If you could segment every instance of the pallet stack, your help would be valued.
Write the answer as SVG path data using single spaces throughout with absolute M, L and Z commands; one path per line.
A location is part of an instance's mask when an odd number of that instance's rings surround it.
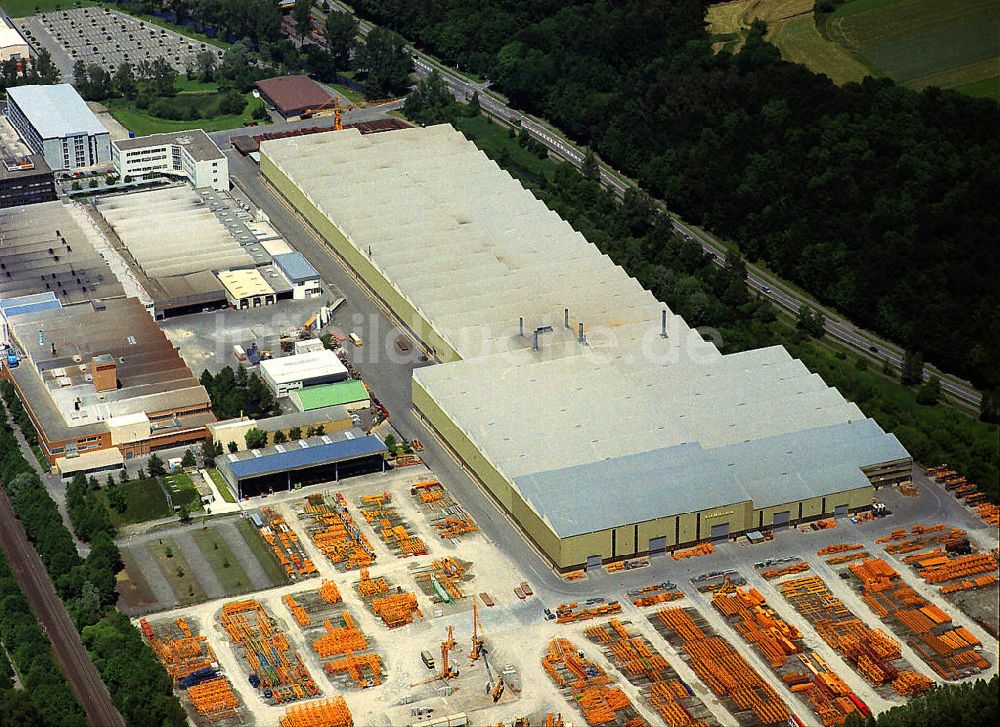
M 361 531 L 348 509 L 346 499 L 339 492 L 333 496 L 334 503 L 332 508 L 322 494 L 309 495 L 298 517 L 304 521 L 307 534 L 319 550 L 336 566 L 342 570 L 352 570 L 369 567 L 376 560 L 376 554 L 365 534 Z
M 405 557 L 419 555 L 426 555 L 428 551 L 423 541 L 410 533 L 405 522 L 392 503 L 392 495 L 386 492 L 375 495 L 362 497 L 360 501 L 360 509 L 363 516 L 366 520 L 378 533 L 387 546 L 396 553 L 397 557 Z
M 896 631 L 935 672 L 944 679 L 953 680 L 975 675 L 990 668 L 989 662 L 974 650 L 982 645 L 967 629 L 955 625 L 949 615 L 917 593 L 914 589 L 903 583 L 899 574 L 882 559 L 867 559 L 850 565 L 850 571 L 861 584 L 863 600 L 880 619 L 894 625 Z M 908 676 L 903 682 L 894 685 L 901 694 L 908 694 L 921 683 Z
M 353 727 L 353 718 L 342 695 L 333 699 L 319 700 L 289 707 L 283 716 L 279 718 L 279 727 Z
M 416 502 L 431 515 L 433 526 L 442 539 L 459 537 L 466 534 L 478 531 L 478 526 L 475 521 L 461 505 L 454 501 L 440 483 L 433 481 L 419 483 L 411 487 L 410 492 Z
M 720 698 L 741 724 L 785 725 L 791 717 L 788 709 L 774 690 L 739 653 L 720 637 L 702 620 L 702 626 L 695 622 L 696 611 L 669 606 L 656 612 L 649 617 L 656 628 L 673 645 L 686 655 L 692 668 L 701 680 Z M 740 719 L 739 714 L 746 714 L 745 719 Z
M 629 682 L 637 686 L 644 701 L 661 716 L 669 727 L 704 726 L 705 722 L 691 713 L 707 716 L 708 712 L 704 705 L 684 683 L 662 655 L 654 649 L 651 643 L 628 625 L 613 618 L 607 622 L 587 628 L 585 634 L 591 641 L 600 645 L 605 649 L 604 653 Z
M 542 660 L 542 666 L 559 689 L 568 694 L 570 700 L 580 708 L 588 725 L 618 724 L 623 723 L 629 727 L 636 727 L 647 724 L 638 714 L 623 691 L 613 686 L 613 681 L 600 666 L 582 656 L 581 652 L 568 640 L 560 638 L 550 642 L 548 652 Z

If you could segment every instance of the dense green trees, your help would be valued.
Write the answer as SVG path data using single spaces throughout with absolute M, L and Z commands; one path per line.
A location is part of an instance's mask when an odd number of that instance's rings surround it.
M 0 654 L 0 724 L 22 727 L 83 727 L 86 723 L 83 711 L 73 695 L 54 657 L 50 643 L 19 586 L 5 557 L 0 552 L 0 641 L 4 647 Z M 13 690 L 11 666 L 7 653 L 11 657 L 22 680 L 24 690 Z
M 227 366 L 214 376 L 206 369 L 199 379 L 210 395 L 213 411 L 219 419 L 227 419 L 239 416 L 241 413 L 256 419 L 272 416 L 279 412 L 273 393 L 256 373 L 249 374 L 241 367 L 242 373 L 233 371 L 231 367 Z
M 0 93 L 5 93 L 7 88 L 20 85 L 46 85 L 59 83 L 61 76 L 58 68 L 54 63 L 50 53 L 47 49 L 41 48 L 36 57 L 28 59 L 0 61 Z
M 74 530 L 80 539 L 89 543 L 97 534 L 101 533 L 112 538 L 115 534 L 115 528 L 111 521 L 106 507 L 99 494 L 99 485 L 95 478 L 89 478 L 78 472 L 67 486 L 66 495 L 67 507 Z
M 354 16 L 345 13 L 335 12 L 329 12 L 325 21 L 325 38 L 334 63 L 338 70 L 345 70 L 349 68 L 352 54 L 357 46 L 358 24 Z
M 992 253 L 1000 228 L 996 202 L 1000 195 L 997 103 L 930 88 L 918 93 L 878 78 L 842 87 L 785 60 L 763 38 L 763 24 L 756 24 L 740 53 L 714 55 L 702 18 L 709 0 L 651 0 L 548 2 L 543 0 L 415 3 L 404 0 L 355 0 L 360 13 L 391 26 L 449 62 L 494 80 L 515 105 L 549 118 L 578 142 L 593 147 L 601 157 L 640 181 L 643 187 L 686 217 L 736 241 L 750 260 L 763 259 L 776 273 L 800 283 L 821 300 L 949 370 L 969 377 L 981 388 L 1000 386 L 1000 285 L 1000 258 Z
M 409 84 L 409 77 L 412 67 L 411 59 L 405 50 L 405 43 L 402 37 L 396 33 L 381 27 L 375 27 L 369 33 L 363 46 L 358 49 L 356 63 L 360 71 L 365 74 L 364 91 L 366 98 L 373 99 L 389 98 L 406 90 Z
M 911 700 L 906 705 L 893 707 L 867 720 L 854 716 L 848 719 L 845 727 L 979 727 L 983 725 L 996 724 L 1000 716 L 998 709 L 998 695 L 1000 691 L 1000 684 L 996 675 L 989 680 L 981 679 L 956 684 L 946 683 L 927 693 Z

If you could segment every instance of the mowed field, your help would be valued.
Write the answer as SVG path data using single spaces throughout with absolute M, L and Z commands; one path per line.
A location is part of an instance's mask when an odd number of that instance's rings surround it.
M 737 50 L 747 27 L 758 18 L 768 23 L 768 37 L 789 61 L 801 63 L 815 72 L 825 74 L 838 84 L 859 80 L 867 75 L 888 76 L 911 89 L 935 85 L 974 95 L 1000 99 L 1000 1 L 985 0 L 850 0 L 821 18 L 818 28 L 811 0 L 737 0 L 710 6 L 706 19 L 718 49 Z

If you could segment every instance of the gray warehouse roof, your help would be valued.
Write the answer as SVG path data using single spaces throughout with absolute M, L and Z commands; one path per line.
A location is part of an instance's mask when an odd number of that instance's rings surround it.
M 281 270 L 284 275 L 293 283 L 302 283 L 311 280 L 319 279 L 320 276 L 313 266 L 309 263 L 301 253 L 297 252 L 291 252 L 289 253 L 279 254 L 274 256 L 274 261 Z
M 724 355 L 449 125 L 363 136 L 351 130 L 261 142 L 261 156 L 274 164 L 459 355 L 462 360 L 415 370 L 412 377 L 485 457 L 556 527 L 556 508 L 568 521 L 562 532 L 588 527 L 589 491 L 569 489 L 560 500 L 545 500 L 542 473 L 598 471 L 606 491 L 622 493 L 633 488 L 632 478 L 615 471 L 635 473 L 637 493 L 644 487 L 641 473 L 651 461 L 677 470 L 675 483 L 702 483 L 718 473 L 713 461 L 735 446 L 780 447 L 784 437 L 810 432 L 799 444 L 819 466 L 799 466 L 800 479 L 786 486 L 807 498 L 825 487 L 830 494 L 859 486 L 863 459 L 884 454 L 855 440 L 850 473 L 825 459 L 837 426 L 865 421 L 865 415 L 780 346 Z M 670 492 L 629 512 L 648 520 L 682 502 L 686 512 L 712 506 L 720 493 L 737 503 L 750 489 L 766 501 L 770 494 L 748 475 L 721 481 L 717 489 L 670 487 Z M 898 442 L 870 422 L 870 436 L 898 452 Z M 748 474 L 754 472 L 752 459 L 743 459 Z
M 7 89 L 8 97 L 15 101 L 38 132 L 44 138 L 55 138 L 82 134 L 95 135 L 108 133 L 107 129 L 103 126 L 71 84 L 57 84 L 55 85 L 36 85 L 18 86 Z

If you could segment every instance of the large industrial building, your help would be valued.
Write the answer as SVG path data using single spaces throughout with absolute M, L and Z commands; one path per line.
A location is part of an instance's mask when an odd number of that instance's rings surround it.
M 216 275 L 216 271 L 244 268 L 253 269 L 255 264 L 252 258 L 206 205 L 201 197 L 189 187 L 175 186 L 145 192 L 102 197 L 96 202 L 98 210 L 113 232 L 112 239 L 121 244 L 123 256 L 132 262 L 143 287 L 154 300 L 155 317 L 161 318 L 227 306 L 227 289 Z
M 348 377 L 347 369 L 335 353 L 326 349 L 261 361 L 259 368 L 261 377 L 279 397 L 288 395 L 291 391 L 317 385 L 345 381 Z
M 115 140 L 111 144 L 111 155 L 115 171 L 119 176 L 137 178 L 162 175 L 184 177 L 196 188 L 210 188 L 221 191 L 229 190 L 228 160 L 224 154 L 203 130 L 196 129 L 180 132 L 164 133 L 141 137 Z
M 18 366 L 3 368 L 3 377 L 13 383 L 38 433 L 44 456 L 54 465 L 61 458 L 93 458 L 92 468 L 106 469 L 125 459 L 155 450 L 203 440 L 206 434 L 205 425 L 214 421 L 208 394 L 140 302 L 134 298 L 117 299 L 62 307 L 53 304 L 51 299 L 23 300 L 16 305 L 17 314 L 8 319 L 8 333 L 18 355 Z
M 34 153 L 42 155 L 51 169 L 81 169 L 111 162 L 110 135 L 73 87 L 68 84 L 51 85 L 30 85 L 8 88 L 7 117 L 22 139 Z
M 370 288 L 442 363 L 413 371 L 412 399 L 419 413 L 558 568 L 565 570 L 669 549 L 680 545 L 864 509 L 873 503 L 873 486 L 910 478 L 911 458 L 898 441 L 780 347 L 723 355 L 449 125 L 364 136 L 350 131 L 262 142 L 260 167 L 267 182 L 286 198 L 354 269 Z

